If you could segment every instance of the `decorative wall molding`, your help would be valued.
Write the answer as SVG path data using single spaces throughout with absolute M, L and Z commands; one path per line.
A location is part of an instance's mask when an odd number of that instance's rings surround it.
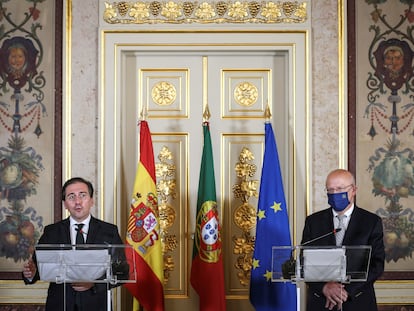
M 307 2 L 289 1 L 206 1 L 200 2 L 194 1 L 143 1 L 129 2 L 125 1 L 117 2 L 105 2 L 105 7 L 103 15 L 103 20 L 108 24 L 190 24 L 194 23 L 203 24 L 210 24 L 214 23 L 219 24 L 228 23 L 241 24 L 245 23 L 260 24 L 300 24 L 305 22 L 309 15 L 307 6 Z

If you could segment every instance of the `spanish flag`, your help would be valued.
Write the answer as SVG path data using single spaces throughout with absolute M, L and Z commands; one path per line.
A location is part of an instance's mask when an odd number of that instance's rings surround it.
M 146 311 L 164 311 L 163 276 L 163 261 L 160 234 L 160 227 L 156 185 L 154 155 L 151 135 L 146 121 L 142 120 L 140 124 L 140 158 L 136 173 L 129 213 L 129 218 L 127 226 L 126 243 L 132 246 L 132 252 L 131 248 L 127 248 L 127 258 L 129 263 L 135 257 L 135 264 L 137 279 L 136 283 L 126 283 L 125 286 Z
M 226 311 L 224 281 L 224 274 L 222 258 L 222 254 L 221 231 L 217 208 L 215 182 L 213 157 L 212 152 L 211 140 L 208 121 L 203 123 L 204 139 L 204 145 L 201 163 L 198 191 L 196 224 L 190 282 L 200 297 L 199 308 L 200 311 Z

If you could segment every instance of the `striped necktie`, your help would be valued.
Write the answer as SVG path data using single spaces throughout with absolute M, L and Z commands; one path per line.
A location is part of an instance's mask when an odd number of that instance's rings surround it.
M 339 215 L 335 216 L 337 217 L 339 221 L 339 226 L 337 227 L 341 229 L 340 231 L 336 233 L 335 238 L 336 236 L 336 246 L 341 246 L 342 244 L 343 239 L 345 234 L 345 228 L 344 221 L 347 216 L 345 215 Z

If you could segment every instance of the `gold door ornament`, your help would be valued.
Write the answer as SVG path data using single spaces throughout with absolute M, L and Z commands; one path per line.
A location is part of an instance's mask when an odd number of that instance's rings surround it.
M 174 164 L 169 163 L 173 158 L 171 151 L 165 146 L 163 146 L 158 155 L 159 162 L 155 163 L 155 167 L 157 182 L 156 186 L 159 200 L 159 208 L 160 226 L 163 258 L 164 262 L 164 284 L 168 283 L 170 272 L 174 270 L 175 265 L 174 260 L 171 254 L 178 245 L 177 239 L 174 234 L 169 234 L 168 229 L 172 227 L 176 218 L 176 213 L 174 207 L 168 203 L 170 199 L 176 199 L 176 191 L 175 193 L 176 183 L 175 177 L 176 168 Z
M 236 174 L 241 180 L 239 184 L 233 185 L 233 191 L 235 198 L 240 198 L 243 204 L 237 207 L 233 215 L 233 221 L 242 231 L 241 236 L 233 236 L 233 240 L 234 244 L 233 253 L 238 255 L 236 262 L 234 265 L 238 272 L 237 274 L 241 285 L 246 286 L 249 284 L 250 278 L 250 273 L 252 265 L 252 258 L 254 249 L 255 237 L 251 233 L 256 224 L 256 208 L 249 203 L 249 199 L 252 197 L 258 197 L 258 190 L 259 180 L 255 180 L 251 179 L 255 174 L 257 170 L 257 165 L 250 163 L 254 159 L 254 155 L 248 148 L 244 147 L 240 153 L 239 158 L 235 168 Z
M 168 106 L 174 103 L 175 99 L 176 99 L 177 93 L 176 88 L 170 83 L 165 81 L 161 81 L 153 86 L 151 94 L 152 96 L 153 101 L 157 104 L 161 106 Z
M 255 104 L 258 98 L 259 94 L 257 87 L 252 83 L 246 81 L 246 82 L 239 83 L 235 88 L 234 91 L 234 99 L 239 105 L 244 106 L 251 106 Z

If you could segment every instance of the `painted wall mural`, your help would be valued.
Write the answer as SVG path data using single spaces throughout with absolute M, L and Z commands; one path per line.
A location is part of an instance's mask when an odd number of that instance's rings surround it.
M 359 49 L 364 47 L 369 54 L 357 52 L 358 64 L 367 71 L 357 69 L 360 78 L 357 82 L 357 112 L 359 116 L 357 123 L 357 180 L 363 195 L 361 206 L 369 206 L 383 219 L 384 229 L 384 241 L 386 249 L 386 270 L 399 271 L 408 270 L 414 248 L 414 150 L 413 146 L 414 132 L 414 95 L 413 59 L 414 51 L 414 16 L 413 7 L 414 1 L 402 0 L 396 5 L 397 1 L 377 0 L 365 0 L 364 3 L 356 1 L 356 12 L 359 12 L 358 23 L 365 13 L 366 22 L 363 33 L 358 34 Z M 364 12 L 358 11 L 362 7 Z
M 53 144 L 50 140 L 53 136 L 49 119 L 42 125 L 43 119 L 48 118 L 48 108 L 51 104 L 50 98 L 45 96 L 48 79 L 44 67 L 45 50 L 41 35 L 43 26 L 40 18 L 43 12 L 39 6 L 45 0 L 10 1 L 0 0 L 0 183 L 0 259 L 2 263 L 0 270 L 4 271 L 7 262 L 14 262 L 16 271 L 34 250 L 34 246 L 41 233 L 45 222 L 44 213 L 50 215 L 50 211 L 39 211 L 40 206 L 50 210 L 54 206 L 47 200 L 41 200 L 42 196 L 50 197 L 51 193 L 45 193 L 41 186 L 43 178 L 50 178 L 52 165 L 44 166 L 45 160 L 49 163 L 50 155 L 53 154 Z M 41 148 L 45 145 L 52 146 L 51 150 Z

